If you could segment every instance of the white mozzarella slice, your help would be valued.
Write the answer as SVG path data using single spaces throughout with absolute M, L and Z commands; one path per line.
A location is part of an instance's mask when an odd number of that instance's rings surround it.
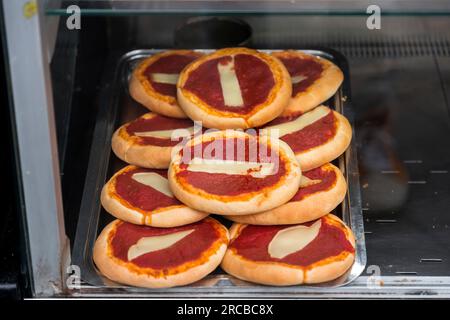
M 225 105 L 231 107 L 240 107 L 244 105 L 243 97 L 242 94 L 238 79 L 235 72 L 234 65 L 234 57 L 232 57 L 232 60 L 226 64 L 218 63 L 218 70 L 220 77 L 220 81 Z
M 302 75 L 298 75 L 298 76 L 291 77 L 291 80 L 292 84 L 297 84 L 301 82 L 306 79 L 307 79 L 307 77 Z
M 261 130 L 261 133 L 265 135 L 272 135 L 276 134 L 280 137 L 295 132 L 299 131 L 326 116 L 330 111 L 330 109 L 326 107 L 318 107 L 292 121 L 283 123 L 281 124 L 267 127 Z
M 176 85 L 179 77 L 179 73 L 175 74 L 157 73 L 152 73 L 151 75 L 151 79 L 153 82 L 167 84 L 171 84 Z
M 320 183 L 322 181 L 318 179 L 310 179 L 304 175 L 302 175 L 301 179 L 300 188 L 308 187 L 309 186 Z
M 145 254 L 156 251 L 165 249 L 170 247 L 192 233 L 195 229 L 190 229 L 192 230 L 187 230 L 165 235 L 149 237 L 145 237 L 141 238 L 138 242 L 130 247 L 128 251 L 128 260 L 131 261 L 136 258 Z
M 136 173 L 132 175 L 132 179 L 140 183 L 148 186 L 170 197 L 174 197 L 173 193 L 172 192 L 169 187 L 168 180 L 160 175 L 154 172 L 143 172 L 139 173 Z
M 135 132 L 134 135 L 142 137 L 146 137 L 167 138 L 174 138 L 187 137 L 193 134 L 194 132 L 194 127 L 187 127 L 189 128 L 172 129 L 168 130 L 150 131 L 139 132 Z
M 302 225 L 290 227 L 282 230 L 277 233 L 270 243 L 268 247 L 268 251 L 269 255 L 273 258 L 281 259 L 295 252 L 299 251 L 308 245 L 312 241 L 316 238 L 320 230 L 321 225 L 321 221 L 320 219 L 310 226 L 309 227 Z
M 252 162 L 240 161 L 228 160 L 206 159 L 198 158 L 196 157 L 190 161 L 187 170 L 194 172 L 201 172 L 222 174 L 235 175 L 246 175 L 250 174 L 252 177 L 259 178 L 263 178 L 274 173 L 275 164 L 273 163 Z

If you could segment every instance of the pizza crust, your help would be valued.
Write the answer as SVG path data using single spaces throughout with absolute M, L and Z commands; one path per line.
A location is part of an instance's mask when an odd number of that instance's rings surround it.
M 333 280 L 346 273 L 354 263 L 355 258 L 355 254 L 349 254 L 340 261 L 336 261 L 322 265 L 318 265 L 308 269 L 305 272 L 304 279 L 305 277 L 305 283 L 314 284 Z M 339 218 L 332 214 L 328 214 L 327 218 L 331 219 L 334 223 L 343 226 L 345 229 L 346 237 L 353 247 L 356 248 L 356 243 L 354 235 L 350 228 Z
M 116 176 L 127 170 L 133 169 L 133 166 L 128 166 L 117 172 L 104 186 L 101 193 L 101 204 L 106 211 L 115 217 L 121 220 L 140 225 L 145 225 L 164 228 L 180 226 L 196 222 L 201 220 L 209 215 L 208 213 L 198 211 L 182 204 L 154 210 L 156 211 L 142 213 L 136 208 L 134 208 L 125 201 L 122 202 L 116 198 L 119 196 L 112 196 L 115 192 L 114 184 L 113 182 Z
M 305 268 L 276 262 L 258 262 L 246 259 L 235 253 L 233 249 L 228 249 L 225 254 L 221 264 L 222 269 L 229 274 L 243 280 L 267 285 L 278 286 L 282 286 L 306 284 L 320 283 L 333 280 L 341 276 L 350 268 L 354 261 L 354 254 L 348 253 L 344 256 L 327 258 L 324 265 L 322 260 Z M 354 237 L 350 229 L 336 216 L 330 214 L 325 217 L 334 221 L 338 224 L 344 226 L 347 238 L 351 244 L 355 247 L 355 242 Z M 245 226 L 237 223 L 230 228 L 230 243 L 235 239 Z
M 312 55 L 307 54 L 300 51 L 290 50 L 285 51 L 271 53 L 276 57 L 291 56 L 293 55 L 312 58 L 317 61 L 322 65 L 323 69 L 321 76 L 312 84 L 308 87 L 306 91 L 300 92 L 294 97 L 291 98 L 287 106 L 283 112 L 282 116 L 288 116 L 294 114 L 301 114 L 313 109 L 333 96 L 339 88 L 343 81 L 344 77 L 343 72 L 333 63 L 326 59 Z
M 151 111 L 170 117 L 177 118 L 187 118 L 187 116 L 180 107 L 176 104 L 171 103 L 163 100 L 158 99 L 150 95 L 148 95 L 146 90 L 135 74 L 133 73 L 130 80 L 129 87 L 129 92 L 132 98 Z
M 213 53 L 198 59 L 184 69 L 179 78 L 177 86 L 177 98 L 180 106 L 188 117 L 196 121 L 200 121 L 204 127 L 220 129 L 245 129 L 260 126 L 272 120 L 282 113 L 289 101 L 292 91 L 290 76 L 283 64 L 277 58 L 251 49 L 243 48 L 228 48 L 219 50 Z M 273 72 L 277 88 L 276 92 L 272 92 L 269 98 L 274 94 L 272 101 L 256 107 L 248 114 L 241 114 L 225 111 L 221 111 L 211 107 L 202 100 L 193 94 L 182 88 L 187 80 L 190 73 L 197 68 L 200 64 L 223 55 L 237 54 L 238 53 L 243 53 L 255 55 L 267 62 Z
M 169 167 L 170 162 L 172 147 L 166 147 L 150 145 L 140 145 L 134 142 L 134 139 L 126 139 L 119 133 L 122 128 L 119 128 L 114 132 L 111 143 L 113 151 L 118 158 L 127 163 L 145 168 L 165 169 Z
M 140 79 L 140 73 L 147 68 L 146 67 L 162 57 L 173 54 L 195 54 L 200 57 L 202 53 L 189 50 L 170 50 L 149 57 L 141 62 L 132 73 L 129 84 L 129 92 L 132 97 L 135 100 L 151 111 L 170 117 L 177 118 L 188 118 L 184 112 L 179 106 L 177 100 L 173 97 L 163 95 L 158 93 L 148 84 L 144 84 Z
M 331 164 L 325 165 L 332 168 L 336 174 L 336 182 L 330 189 L 307 195 L 299 201 L 289 202 L 271 210 L 256 214 L 236 216 L 227 216 L 227 219 L 240 223 L 258 225 L 273 225 L 298 224 L 310 221 L 315 220 L 329 213 L 333 210 L 344 200 L 347 189 L 347 185 L 344 177 L 341 171 L 335 166 Z
M 129 134 L 126 130 L 126 126 L 130 123 L 126 123 L 117 129 L 113 134 L 111 142 L 112 149 L 116 156 L 123 161 L 133 165 L 145 168 L 166 169 L 169 167 L 173 146 L 159 146 L 148 144 L 141 144 L 138 142 L 140 138 Z M 146 119 L 150 119 L 158 115 L 154 113 L 147 113 L 142 116 Z
M 227 239 L 226 243 L 222 244 L 215 253 L 210 256 L 208 260 L 204 263 L 190 268 L 185 271 L 175 274 L 162 277 L 155 277 L 145 274 L 138 274 L 131 271 L 123 265 L 115 262 L 108 254 L 109 250 L 108 245 L 108 235 L 121 220 L 115 220 L 104 228 L 94 245 L 93 258 L 97 267 L 103 275 L 113 281 L 133 286 L 152 288 L 166 288 L 186 285 L 199 280 L 211 273 L 220 263 L 226 250 L 229 237 L 227 229 L 221 225 L 225 232 L 224 233 Z
M 344 259 L 340 261 L 336 261 L 322 266 L 318 266 L 309 270 L 305 270 L 304 279 L 304 284 L 314 284 L 321 283 L 334 280 L 346 273 L 349 268 L 353 265 L 355 259 L 354 254 L 348 254 Z
M 288 165 L 289 172 L 284 182 L 273 189 L 251 195 L 245 194 L 236 196 L 232 199 L 210 194 L 202 190 L 197 189 L 191 186 L 187 187 L 181 184 L 176 177 L 180 160 L 179 152 L 174 152 L 174 156 L 170 165 L 168 173 L 168 178 L 170 187 L 176 198 L 188 206 L 204 212 L 209 212 L 221 215 L 240 215 L 251 214 L 268 210 L 276 207 L 286 202 L 294 196 L 300 186 L 301 172 L 300 167 L 292 151 L 287 144 L 282 141 L 278 141 L 280 148 L 280 152 L 284 154 Z M 193 145 L 200 143 L 201 139 L 206 140 L 222 137 L 233 138 L 233 137 L 242 138 L 250 136 L 242 131 L 226 130 L 228 131 L 217 131 L 205 134 L 189 141 L 187 145 Z M 274 146 L 274 138 L 269 138 L 269 140 Z
M 352 137 L 352 129 L 348 120 L 336 111 L 332 111 L 336 118 L 336 123 L 337 127 L 335 136 L 325 143 L 321 145 L 308 150 L 296 153 L 296 157 L 300 164 L 303 171 L 307 171 L 321 166 L 332 161 L 340 156 L 349 147 Z

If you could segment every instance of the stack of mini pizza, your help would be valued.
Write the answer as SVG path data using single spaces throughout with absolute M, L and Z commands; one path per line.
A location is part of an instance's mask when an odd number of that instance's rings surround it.
M 293 50 L 267 53 L 245 48 L 226 48 L 207 54 L 186 50 L 165 51 L 145 59 L 133 70 L 129 85 L 130 96 L 150 111 L 140 117 L 119 127 L 112 136 L 112 149 L 118 158 L 129 164 L 114 174 L 102 189 L 101 200 L 104 209 L 117 219 L 106 226 L 94 245 L 94 260 L 101 273 L 112 280 L 129 285 L 155 288 L 185 285 L 200 280 L 220 265 L 224 271 L 240 279 L 268 285 L 289 285 L 326 282 L 342 276 L 352 265 L 355 255 L 355 241 L 351 230 L 336 216 L 330 213 L 344 200 L 347 188 L 343 174 L 332 162 L 347 150 L 351 140 L 352 128 L 344 116 L 322 104 L 335 94 L 344 79 L 341 70 L 328 60 Z M 210 214 L 220 216 L 219 220 L 235 222 L 229 230 Z

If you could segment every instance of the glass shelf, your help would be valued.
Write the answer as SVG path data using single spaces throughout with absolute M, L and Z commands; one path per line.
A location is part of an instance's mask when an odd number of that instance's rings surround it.
M 381 15 L 416 16 L 426 15 L 435 16 L 450 15 L 450 1 L 446 0 L 365 0 L 243 0 L 239 1 L 233 0 L 168 0 L 164 1 L 158 0 L 109 0 L 75 1 L 47 0 L 46 5 L 46 15 L 67 15 L 66 8 L 71 5 L 76 4 L 80 7 L 82 15 L 104 15 L 108 16 L 127 15 L 184 14 L 209 15 L 307 15 L 367 15 L 367 8 L 371 5 L 378 5 L 381 9 Z

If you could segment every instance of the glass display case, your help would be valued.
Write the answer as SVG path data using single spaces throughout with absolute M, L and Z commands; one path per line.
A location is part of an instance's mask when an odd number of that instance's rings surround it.
M 0 277 L 16 284 L 24 297 L 123 297 L 368 298 L 450 298 L 450 175 L 450 1 L 404 1 L 400 0 L 358 1 L 353 0 L 321 1 L 210 1 L 175 0 L 171 1 L 63 1 L 3 0 L 1 4 L 2 42 L 9 107 L 7 117 L 12 153 L 11 170 L 14 182 L 13 203 L 18 203 L 4 222 L 6 231 L 10 222 L 21 232 L 16 254 L 21 265 L 14 277 Z M 125 165 L 111 152 L 111 136 L 118 127 L 144 113 L 144 109 L 129 96 L 128 81 L 133 69 L 142 58 L 167 49 L 190 49 L 208 52 L 225 47 L 246 47 L 268 52 L 291 49 L 308 52 L 334 62 L 344 72 L 344 82 L 327 104 L 347 117 L 353 128 L 353 139 L 348 151 L 334 163 L 342 169 L 349 187 L 346 198 L 336 212 L 352 228 L 357 240 L 356 260 L 349 274 L 339 281 L 324 284 L 275 287 L 258 285 L 236 279 L 218 269 L 201 281 L 189 286 L 166 289 L 149 289 L 120 285 L 100 276 L 92 260 L 92 246 L 102 227 L 113 219 L 100 206 L 101 187 L 113 173 Z

